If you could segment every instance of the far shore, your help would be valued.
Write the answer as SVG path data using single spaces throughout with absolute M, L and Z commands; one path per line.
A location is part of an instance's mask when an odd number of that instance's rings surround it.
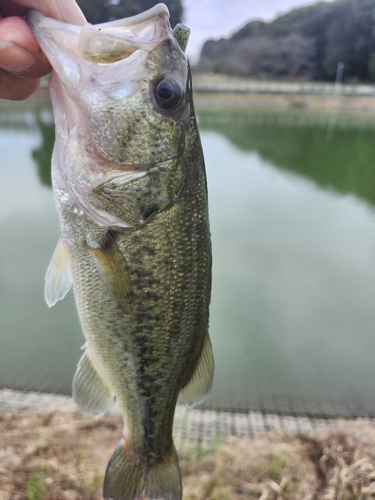
M 296 82 L 257 80 L 213 74 L 199 74 L 193 74 L 194 101 L 197 108 L 208 109 L 214 108 L 231 109 L 263 108 L 284 109 L 309 109 L 331 111 L 354 111 L 371 112 L 375 111 L 375 86 L 367 84 L 350 84 L 336 85 L 325 82 Z M 44 101 L 49 99 L 48 88 L 48 76 L 42 80 L 41 88 L 28 100 L 33 101 Z
M 337 85 L 327 82 L 310 82 L 306 81 L 300 82 L 276 81 L 247 79 L 233 76 L 212 74 L 194 74 L 193 79 L 193 85 L 196 105 L 205 108 L 209 107 L 236 108 L 276 108 L 280 109 L 297 108 L 304 108 L 320 110 L 375 111 L 375 86 L 367 84 L 347 84 Z

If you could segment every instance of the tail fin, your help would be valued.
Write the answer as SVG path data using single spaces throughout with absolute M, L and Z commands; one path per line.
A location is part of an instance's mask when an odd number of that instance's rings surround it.
M 171 454 L 164 457 L 161 461 L 157 461 L 152 464 L 148 476 L 144 496 L 149 500 L 182 500 L 182 485 L 177 452 L 173 444 Z
M 113 455 L 108 464 L 103 489 L 103 496 L 105 500 L 137 500 L 141 499 L 143 491 L 147 500 L 182 500 L 182 485 L 177 453 L 174 445 L 170 454 L 166 456 L 161 460 L 153 462 L 147 474 L 145 465 L 130 451 L 126 450 L 122 441 L 117 447 Z
M 127 450 L 124 446 L 124 441 L 121 441 L 115 450 L 107 466 L 103 489 L 103 496 L 105 500 L 140 500 L 146 481 L 146 473 L 144 464 L 132 452 Z

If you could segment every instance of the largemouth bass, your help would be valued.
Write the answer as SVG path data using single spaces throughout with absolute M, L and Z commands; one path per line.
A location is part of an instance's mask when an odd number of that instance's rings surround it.
M 207 203 L 207 189 L 203 155 L 193 107 L 190 70 L 184 51 L 186 29 L 171 30 L 167 6 L 160 4 L 146 12 L 131 18 L 99 25 L 74 26 L 47 18 L 36 11 L 30 11 L 28 21 L 54 70 L 50 84 L 56 129 L 56 139 L 52 162 L 53 189 L 61 226 L 61 236 L 47 272 L 45 295 L 50 306 L 64 297 L 72 284 L 81 325 L 86 339 L 85 349 L 73 381 L 73 397 L 80 408 L 95 416 L 102 415 L 117 398 L 124 420 L 124 433 L 107 467 L 103 491 L 104 498 L 115 500 L 151 499 L 178 500 L 183 496 L 177 455 L 172 438 L 174 411 L 180 393 L 189 406 L 204 399 L 212 384 L 213 358 L 208 329 L 211 276 L 211 250 Z

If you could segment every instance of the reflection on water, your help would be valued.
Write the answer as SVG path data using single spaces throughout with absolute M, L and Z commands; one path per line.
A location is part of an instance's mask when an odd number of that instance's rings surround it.
M 375 294 L 375 185 L 373 161 L 375 154 L 375 117 L 354 115 L 325 115 L 303 111 L 293 112 L 212 112 L 198 113 L 207 165 L 214 258 L 213 295 L 211 313 L 211 330 L 216 360 L 216 373 L 211 405 L 245 406 L 270 394 L 309 398 L 358 400 L 368 407 L 375 402 L 373 354 L 375 347 L 373 298 Z M 71 296 L 50 310 L 44 305 L 42 293 L 44 273 L 58 237 L 58 225 L 49 184 L 49 157 L 53 140 L 53 125 L 49 108 L 43 107 L 34 111 L 10 107 L 0 110 L 0 143 L 4 181 L 1 186 L 0 231 L 7 237 L 1 239 L 1 293 L 0 386 L 70 392 L 71 381 L 83 341 Z
M 16 388 L 70 392 L 71 378 L 80 354 L 79 349 L 83 341 L 71 296 L 50 310 L 46 307 L 43 297 L 44 275 L 59 236 L 58 222 L 51 189 L 40 181 L 40 167 L 47 167 L 46 162 L 36 165 L 32 152 L 38 151 L 44 141 L 38 122 L 52 123 L 52 115 L 49 107 L 39 105 L 34 108 L 27 108 L 27 103 L 13 104 L 5 103 L 0 112 L 0 149 L 1 153 L 0 214 L 0 325 L 0 385 Z M 42 179 L 48 178 L 48 172 L 43 172 Z
M 284 169 L 312 180 L 323 188 L 330 188 L 343 194 L 351 193 L 375 205 L 375 171 L 374 167 L 375 143 L 374 138 L 375 116 L 320 114 L 316 112 L 266 112 L 230 113 L 222 114 L 217 111 L 202 115 L 200 125 L 202 130 L 213 130 L 219 133 L 242 151 L 256 151 L 263 159 L 272 163 L 279 169 Z
M 55 137 L 55 129 L 51 113 L 47 118 L 43 116 L 43 112 L 36 115 L 36 123 L 41 133 L 42 139 L 40 146 L 32 151 L 32 156 L 37 166 L 40 179 L 43 185 L 51 186 L 51 159 Z

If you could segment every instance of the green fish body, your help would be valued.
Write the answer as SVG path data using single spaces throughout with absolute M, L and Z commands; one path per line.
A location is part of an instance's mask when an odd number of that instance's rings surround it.
M 191 76 L 186 58 L 178 43 L 185 44 L 186 31 L 180 26 L 175 37 L 169 25 L 167 8 L 160 4 L 150 10 L 132 18 L 96 26 L 73 26 L 49 19 L 34 11 L 29 14 L 29 23 L 54 69 L 50 85 L 56 125 L 56 141 L 53 158 L 53 188 L 61 226 L 61 237 L 46 275 L 46 300 L 50 306 L 65 296 L 72 283 L 81 325 L 87 342 L 73 382 L 73 398 L 81 408 L 95 416 L 103 414 L 116 397 L 124 419 L 124 434 L 108 465 L 104 482 L 103 498 L 115 500 L 151 499 L 178 500 L 183 496 L 177 455 L 172 437 L 174 411 L 180 393 L 190 406 L 202 401 L 212 385 L 213 359 L 208 330 L 208 313 L 211 283 L 211 251 L 204 161 L 192 101 Z

